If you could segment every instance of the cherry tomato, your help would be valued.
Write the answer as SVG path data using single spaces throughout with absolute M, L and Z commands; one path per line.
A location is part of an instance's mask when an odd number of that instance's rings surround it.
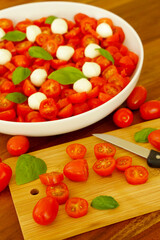
M 25 121 L 28 122 L 41 122 L 45 121 L 45 120 L 38 111 L 32 111 L 28 113 L 27 114 L 25 117 Z
M 1 111 L 0 114 L 0 120 L 13 121 L 15 120 L 16 116 L 16 114 L 15 109 L 8 109 L 10 110 Z
M 22 42 L 18 42 L 20 43 L 16 44 L 16 48 L 15 46 L 17 52 L 20 54 L 24 54 L 27 50 L 28 52 L 28 49 L 32 46 L 32 42 L 28 41 L 24 41 Z
M 17 104 L 17 112 L 18 116 L 22 116 L 24 118 L 28 113 L 32 111 L 32 110 L 29 106 L 27 102 L 23 102 L 25 103 Z
M 48 98 L 44 100 L 40 103 L 39 111 L 42 117 L 46 118 L 44 119 L 52 120 L 56 118 L 58 111 L 57 105 L 56 104 L 53 98 Z
M 112 96 L 106 93 L 100 92 L 98 96 L 98 99 L 103 103 L 107 102 L 108 101 L 112 98 Z
M 99 92 L 99 86 L 97 86 L 93 88 L 88 92 L 87 93 L 87 97 L 88 99 L 92 98 L 96 98 L 98 96 Z
M 106 23 L 110 25 L 112 27 L 113 27 L 113 23 L 111 19 L 107 18 L 100 18 L 99 20 L 98 18 L 97 25 L 98 25 L 102 23 Z
M 65 44 L 64 43 L 64 39 L 63 35 L 59 34 L 52 34 L 50 37 L 50 39 L 54 40 L 58 46 L 61 45 Z
M 134 185 L 141 184 L 145 183 L 148 179 L 148 175 L 149 175 L 148 171 L 145 167 L 141 166 L 132 166 L 128 168 L 127 168 L 124 173 L 125 173 L 125 175 L 127 182 Z
M 136 86 L 131 93 L 127 99 L 127 104 L 128 108 L 132 109 L 133 110 L 139 109 L 140 106 L 145 102 L 147 95 L 147 89 L 146 91 L 145 87 L 141 86 Z
M 0 93 L 0 111 L 4 111 L 14 108 L 15 104 L 15 103 L 12 102 L 6 98 L 6 95 L 9 93 Z
M 12 176 L 12 170 L 9 165 L 6 164 L 2 162 L 0 162 L 0 192 L 1 192 L 6 188 L 9 183 Z
M 13 42 L 9 41 L 5 44 L 5 48 L 11 52 L 13 56 L 14 55 L 16 54 L 16 48 Z M 6 66 L 6 65 L 5 64 L 5 66 Z
M 7 79 L 0 85 L 0 89 L 1 93 L 6 93 L 4 92 L 9 93 L 14 92 L 15 88 L 15 86 L 12 81 L 11 81 Z
M 25 95 L 29 97 L 31 95 L 37 92 L 37 89 L 36 88 L 29 79 L 25 79 L 23 85 L 23 91 Z
M 36 42 L 39 46 L 43 46 L 50 38 L 50 35 L 45 33 L 43 33 L 39 34 L 36 38 Z
M 99 143 L 95 145 L 94 148 L 94 153 L 97 159 L 108 157 L 113 157 L 115 155 L 116 151 L 116 149 L 112 144 L 108 143 Z
M 116 159 L 116 168 L 121 171 L 125 171 L 126 169 L 132 165 L 132 158 L 129 156 L 123 156 L 121 157 Z
M 90 109 L 88 104 L 86 103 L 88 102 L 83 102 L 85 103 L 80 103 L 74 104 L 73 109 L 73 115 L 77 115 L 88 111 Z
M 84 159 L 75 159 L 77 160 L 73 160 L 68 163 L 64 166 L 63 172 L 66 177 L 73 181 L 79 182 L 84 181 L 86 181 L 88 178 L 89 173 L 88 168 L 88 164 L 86 160 Z
M 44 43 L 42 47 L 47 51 L 53 56 L 55 55 L 57 50 L 58 46 L 56 42 L 53 40 L 52 39 L 48 40 L 48 41 Z
M 99 159 L 94 163 L 93 168 L 93 170 L 99 175 L 104 177 L 107 176 L 111 175 L 113 172 L 115 168 L 116 164 L 116 162 L 114 158 L 112 157 L 106 157 L 104 158 Z
M 87 102 L 91 110 L 92 109 L 93 109 L 99 106 L 103 103 L 99 98 L 92 98 L 87 101 Z
M 46 80 L 41 86 L 41 91 L 49 98 L 55 98 L 59 96 L 61 91 L 61 87 L 59 83 L 57 81 L 50 79 Z
M 84 103 L 86 101 L 87 97 L 87 93 L 85 92 L 79 92 L 81 93 L 78 92 L 73 94 L 72 94 L 68 96 L 68 98 L 70 102 L 75 104 L 80 103 Z
M 67 154 L 73 159 L 79 159 L 84 158 L 85 155 L 87 151 L 86 147 L 83 145 L 78 143 L 75 143 L 68 145 L 66 149 Z
M 48 196 L 39 200 L 35 206 L 33 210 L 33 218 L 35 222 L 41 225 L 47 225 L 52 223 L 55 219 L 58 213 L 59 206 L 58 203 L 54 197 Z
M 20 22 L 19 22 L 16 24 L 15 29 L 20 30 L 18 31 L 26 32 L 26 28 L 34 23 L 30 20 L 28 19 L 25 20 Z
M 66 184 L 62 182 L 60 182 L 60 183 L 53 186 L 47 186 L 46 191 L 47 196 L 51 196 L 55 197 L 58 203 L 60 204 L 64 204 L 67 200 L 69 197 L 69 192 L 68 188 Z
M 10 138 L 7 143 L 7 149 L 10 154 L 14 156 L 18 156 L 27 152 L 29 148 L 30 144 L 28 138 L 24 136 L 14 136 Z
M 97 57 L 94 59 L 94 63 L 95 62 L 100 65 L 101 69 L 101 71 L 103 71 L 110 65 L 110 61 L 103 56 L 101 55 Z
M 74 19 L 77 24 L 80 24 L 82 19 L 88 17 L 88 15 L 82 13 L 78 13 L 74 15 Z
M 40 175 L 39 177 L 42 183 L 43 184 L 48 186 L 52 186 L 53 185 L 58 184 L 62 181 L 63 181 L 64 178 L 63 173 L 59 172 L 51 172 L 49 173 L 45 173 Z
M 118 110 L 114 113 L 113 118 L 114 123 L 117 125 L 117 126 L 122 128 L 127 127 L 131 125 L 133 121 L 133 114 L 129 109 L 125 108 L 122 108 Z
M 84 48 L 82 47 L 80 48 L 75 49 L 75 51 L 72 57 L 72 58 L 75 63 L 81 59 L 83 59 L 85 57 L 84 52 Z
M 148 101 L 144 103 L 140 106 L 140 115 L 144 120 L 148 120 L 155 119 L 160 117 L 160 101 L 156 100 L 150 100 L 152 101 Z
M 57 116 L 61 118 L 65 118 L 70 117 L 73 115 L 73 105 L 70 103 L 67 105 L 58 112 Z
M 28 67 L 30 63 L 28 58 L 26 57 L 28 56 L 22 55 L 17 55 L 13 57 L 12 56 L 12 61 L 16 67 L 22 66 L 23 67 Z
M 97 38 L 91 34 L 87 34 L 83 36 L 85 37 L 82 38 L 82 46 L 85 48 L 88 44 L 92 43 L 99 44 L 99 40 Z
M 84 199 L 77 197 L 72 198 L 68 199 L 65 205 L 65 210 L 66 212 L 70 217 L 77 218 L 81 217 L 87 214 L 88 210 L 88 202 Z
M 108 84 L 104 84 L 101 89 L 103 92 L 111 96 L 112 97 L 113 97 L 118 94 L 121 90 L 121 87 L 114 83 L 106 83 Z
M 13 29 L 13 23 L 10 19 L 2 18 L 0 20 L 0 28 L 1 28 L 6 32 L 14 30 Z
M 111 65 L 107 67 L 102 73 L 102 77 L 107 80 L 114 74 L 118 73 L 117 68 L 116 69 L 115 65 Z
M 156 130 L 152 132 L 148 135 L 148 139 L 150 143 L 151 144 L 156 148 L 159 150 L 160 150 L 160 130 Z

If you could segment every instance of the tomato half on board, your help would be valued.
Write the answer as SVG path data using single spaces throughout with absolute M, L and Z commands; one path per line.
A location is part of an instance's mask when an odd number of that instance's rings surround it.
M 116 152 L 116 149 L 112 144 L 108 143 L 99 143 L 95 145 L 94 148 L 94 153 L 97 159 L 100 159 L 101 158 L 114 156 Z
M 148 137 L 149 143 L 159 150 L 160 150 L 160 130 L 156 130 L 152 132 L 148 135 Z
M 66 212 L 70 217 L 77 218 L 81 217 L 87 214 L 88 210 L 88 202 L 84 199 L 78 197 L 74 197 L 69 199 L 68 199 L 65 205 L 65 210 Z
M 49 172 L 51 173 L 46 173 L 39 175 L 39 177 L 41 181 L 42 184 L 49 186 L 53 185 L 58 184 L 63 181 L 64 177 L 63 173 L 59 172 Z
M 126 169 L 132 165 L 132 158 L 129 156 L 123 156 L 116 159 L 116 168 L 121 171 L 125 171 Z
M 132 166 L 126 169 L 124 173 L 125 173 L 125 175 L 127 182 L 134 185 L 141 184 L 145 183 L 148 179 L 148 175 L 149 175 L 148 171 L 145 167 L 141 166 L 137 166 L 139 165 L 135 166 Z
M 67 154 L 73 159 L 79 159 L 84 158 L 85 155 L 87 151 L 86 147 L 83 145 L 78 143 L 75 143 L 68 145 L 66 149 Z
M 116 164 L 116 162 L 114 158 L 112 157 L 104 157 L 106 158 L 99 159 L 94 163 L 93 168 L 93 169 L 98 175 L 106 177 L 104 176 L 108 176 L 111 175 L 115 168 Z
M 7 186 L 9 183 L 12 176 L 12 170 L 9 165 L 6 164 L 2 162 L 0 162 L 0 192 L 4 190 Z
M 46 191 L 47 196 L 51 196 L 55 197 L 58 203 L 60 204 L 64 204 L 67 200 L 69 197 L 69 192 L 68 188 L 66 184 L 62 182 L 60 182 L 60 183 L 53 186 L 47 186 Z

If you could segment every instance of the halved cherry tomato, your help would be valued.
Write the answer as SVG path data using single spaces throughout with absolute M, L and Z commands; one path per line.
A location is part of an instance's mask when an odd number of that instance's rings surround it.
M 144 103 L 140 106 L 140 115 L 144 120 L 148 120 L 155 119 L 160 117 L 160 101 L 156 100 L 150 100 L 152 101 L 148 101 Z
M 6 41 L 5 48 L 10 51 L 12 55 L 15 55 L 16 53 L 16 48 L 13 42 L 9 41 L 7 43 Z
M 34 23 L 30 20 L 28 19 L 25 20 L 20 22 L 19 22 L 16 24 L 15 29 L 20 30 L 18 31 L 26 32 L 26 28 Z
M 28 113 L 25 117 L 25 121 L 28 122 L 41 122 L 45 121 L 45 117 L 44 119 L 38 111 L 32 111 Z
M 93 88 L 88 92 L 87 93 L 87 97 L 88 99 L 92 98 L 96 98 L 98 96 L 99 92 L 99 86 L 97 86 Z
M 110 100 L 112 97 L 110 94 L 102 92 L 99 92 L 98 99 L 103 103 L 104 103 Z
M 2 162 L 0 162 L 0 192 L 1 192 L 6 188 L 9 183 L 12 176 L 12 170 L 10 166 Z
M 114 84 L 122 89 L 124 88 L 123 79 L 123 78 L 120 74 L 117 73 L 113 74 L 110 78 L 109 76 L 108 83 L 110 83 Z
M 126 169 L 132 165 L 132 158 L 129 156 L 123 156 L 116 159 L 116 168 L 121 171 L 125 171 Z
M 64 38 L 62 34 L 52 34 L 50 37 L 51 40 L 54 40 L 54 43 L 55 41 L 58 46 L 60 45 L 63 45 L 64 43 Z
M 115 112 L 113 116 L 113 120 L 114 122 L 117 126 L 122 128 L 127 127 L 131 125 L 133 121 L 133 114 L 129 109 L 125 108 L 121 108 Z
M 112 157 L 107 157 L 99 159 L 94 163 L 93 168 L 93 170 L 99 175 L 104 177 L 108 176 L 112 174 L 115 168 L 116 164 L 116 162 L 114 158 Z
M 50 36 L 49 34 L 42 33 L 40 34 L 36 37 L 36 43 L 40 46 L 44 45 L 48 40 L 49 40 Z
M 85 103 L 78 103 L 73 105 L 73 115 L 77 115 L 88 111 L 90 109 L 88 104 L 86 103 L 88 102 L 83 102 Z
M 149 143 L 159 150 L 160 150 L 160 130 L 156 130 L 152 132 L 148 135 L 148 137 Z
M 10 154 L 14 156 L 18 156 L 27 152 L 30 146 L 30 144 L 28 138 L 24 136 L 16 135 L 18 136 L 14 136 L 9 139 L 7 143 L 7 149 Z
M 55 55 L 57 50 L 58 46 L 56 42 L 53 40 L 51 39 L 49 40 L 42 45 L 43 48 L 47 51 L 53 56 Z
M 6 97 L 8 93 L 0 93 L 0 111 L 4 111 L 14 108 L 15 104 L 16 103 L 12 102 L 6 98 Z
M 72 58 L 75 63 L 81 59 L 85 58 L 84 57 L 84 48 L 83 47 L 75 49 L 75 51 L 72 57 Z
M 37 92 L 36 88 L 31 82 L 29 79 L 25 79 L 23 85 L 23 91 L 25 95 L 29 97 L 31 94 L 32 96 L 32 94 Z
M 56 198 L 56 199 L 59 204 L 64 204 L 67 200 L 69 197 L 69 192 L 68 188 L 66 184 L 62 182 L 60 182 L 60 183 L 53 186 L 47 186 L 46 191 L 47 196 L 51 196 Z
M 48 172 L 50 173 L 46 173 L 39 175 L 39 176 L 41 183 L 47 186 L 51 186 L 57 184 L 58 184 L 64 180 L 64 176 L 63 173 L 59 172 Z
M 66 212 L 70 217 L 77 218 L 81 217 L 87 214 L 88 210 L 88 202 L 84 199 L 77 197 L 72 198 L 68 199 L 65 205 L 65 210 Z
M 73 106 L 70 102 L 69 104 L 65 106 L 58 112 L 57 116 L 61 118 L 65 118 L 70 117 L 73 115 Z
M 89 100 L 88 98 L 87 104 L 89 105 L 90 109 L 93 109 L 99 106 L 103 103 L 99 98 L 90 98 Z
M 106 58 L 104 56 L 100 55 L 101 56 L 96 57 L 93 61 L 100 65 L 101 69 L 101 71 L 103 71 L 110 65 L 110 61 Z
M 83 181 L 87 181 L 89 173 L 88 168 L 88 164 L 86 160 L 84 159 L 76 159 L 74 160 L 73 160 L 68 163 L 64 166 L 63 172 L 66 177 L 73 181 L 79 182 Z
M 0 65 L 0 76 L 2 76 L 6 73 L 7 69 L 4 65 Z
M 0 114 L 0 120 L 13 121 L 15 120 L 16 116 L 16 114 L 15 109 L 8 109 L 10 110 L 1 111 Z
M 125 171 L 125 175 L 127 182 L 134 185 L 141 184 L 145 183 L 148 179 L 148 175 L 149 175 L 148 171 L 145 167 L 141 166 L 132 166 L 128 168 Z
M 82 19 L 88 17 L 88 15 L 82 13 L 78 13 L 74 15 L 74 19 L 77 24 L 80 24 Z
M 49 79 L 45 81 L 41 86 L 41 92 L 42 92 L 49 98 L 55 98 L 59 96 L 61 91 L 61 87 L 59 83 L 59 82 L 56 81 L 51 79 Z
M 18 116 L 22 116 L 24 118 L 28 113 L 32 111 L 32 110 L 29 106 L 27 102 L 23 102 L 25 103 L 17 104 L 17 112 Z
M 34 24 L 38 26 L 42 26 L 45 25 L 46 17 L 42 17 L 42 18 L 34 20 L 33 23 Z
M 136 86 L 131 93 L 127 99 L 127 105 L 130 109 L 134 110 L 139 109 L 140 106 L 145 102 L 147 95 L 147 91 L 145 87 L 141 86 Z
M 127 75 L 127 76 L 131 76 L 131 75 L 133 72 L 135 68 L 135 65 L 131 58 L 128 56 L 124 56 L 120 59 L 119 64 L 120 66 L 124 68 Z
M 94 36 L 91 34 L 87 34 L 83 36 L 81 44 L 83 48 L 84 47 L 85 48 L 88 44 L 92 43 L 99 44 L 99 40 Z
M 97 25 L 97 23 L 96 19 L 88 17 L 86 17 L 82 19 L 80 23 L 82 33 L 85 34 L 91 34 L 93 29 L 94 30 L 95 30 Z
M 70 102 L 75 104 L 80 103 L 84 103 L 86 101 L 87 97 L 87 93 L 86 92 L 82 92 L 78 93 L 78 92 L 71 95 L 68 96 L 68 98 Z
M 63 88 L 65 89 L 62 89 L 60 96 L 62 99 L 67 97 L 67 98 L 71 95 L 76 93 L 76 91 L 72 89 L 68 88 Z
M 69 104 L 70 104 L 70 102 L 67 97 L 65 98 L 59 99 L 57 103 L 57 105 L 58 109 L 62 109 L 63 108 Z
M 107 80 L 114 74 L 116 74 L 118 72 L 116 67 L 114 66 L 116 65 L 111 65 L 107 67 L 102 73 L 102 77 Z
M 9 93 L 14 92 L 15 88 L 15 86 L 12 81 L 6 79 L 0 86 L 0 92 L 3 93 Z
M 47 225 L 52 223 L 55 219 L 58 213 L 59 206 L 58 203 L 54 197 L 48 196 L 39 200 L 35 206 L 32 213 L 34 221 L 39 224 L 42 225 Z
M 113 157 L 115 155 L 116 151 L 116 149 L 112 144 L 108 143 L 99 143 L 95 145 L 94 148 L 94 153 L 97 159 L 108 157 Z
M 52 120 L 56 118 L 58 111 L 57 105 L 56 104 L 53 98 L 48 98 L 44 100 L 40 103 L 39 111 L 42 117 L 43 117 L 48 120 Z
M 84 158 L 85 155 L 87 151 L 86 147 L 82 144 L 77 143 L 73 143 L 73 144 L 68 145 L 66 149 L 67 154 L 73 159 L 79 159 Z
M 90 80 L 91 83 L 93 87 L 99 86 L 100 87 L 101 87 L 105 84 L 107 83 L 106 79 L 105 79 L 101 77 L 92 77 Z
M 103 92 L 111 96 L 112 97 L 113 97 L 118 94 L 121 90 L 121 87 L 113 83 L 106 83 L 108 84 L 104 84 L 101 89 Z
M 100 18 L 99 20 L 98 18 L 97 25 L 98 25 L 102 23 L 106 23 L 110 25 L 112 27 L 113 27 L 113 23 L 111 19 L 109 18 Z
M 17 55 L 12 57 L 12 61 L 16 67 L 20 66 L 24 67 L 28 67 L 30 63 L 28 58 L 26 57 L 28 56 L 22 55 Z
M 2 18 L 0 20 L 0 28 L 1 28 L 6 32 L 14 30 L 13 29 L 13 23 L 10 19 Z
M 81 32 L 80 27 L 73 27 L 72 29 L 65 34 L 65 38 L 68 39 L 76 37 L 80 32 L 80 30 Z
M 17 52 L 20 54 L 24 54 L 27 50 L 28 52 L 28 49 L 32 46 L 32 42 L 28 41 L 22 41 L 24 42 L 19 42 L 18 45 L 17 43 L 15 47 Z

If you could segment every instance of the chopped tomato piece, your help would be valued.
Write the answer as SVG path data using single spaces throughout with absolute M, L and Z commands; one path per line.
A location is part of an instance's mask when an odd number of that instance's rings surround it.
M 75 93 L 71 95 L 68 96 L 69 101 L 72 103 L 84 103 L 86 101 L 87 97 L 87 93 L 85 92 L 81 92 L 79 93 Z
M 74 104 L 73 109 L 73 115 L 77 115 L 85 112 L 89 110 L 90 109 L 88 104 L 86 103 L 88 102 L 83 102 L 85 103 L 80 103 Z
M 24 80 L 23 87 L 23 91 L 25 95 L 29 97 L 31 94 L 32 96 L 32 94 L 37 92 L 36 88 L 31 82 L 29 79 L 25 79 L 27 80 Z
M 58 111 L 57 105 L 56 104 L 53 98 L 48 98 L 44 100 L 40 103 L 39 111 L 42 117 L 43 117 L 48 120 L 54 120 L 56 118 Z
M 93 168 L 93 170 L 99 175 L 104 177 L 108 176 L 112 174 L 115 168 L 116 164 L 116 162 L 114 158 L 112 157 L 107 157 L 99 159 L 94 163 Z
M 63 173 L 59 172 L 48 172 L 50 173 L 46 173 L 39 175 L 40 181 L 41 179 L 42 184 L 49 186 L 50 186 L 58 184 L 64 180 L 64 176 Z
M 46 191 L 47 196 L 50 196 L 55 197 L 55 198 L 60 205 L 65 203 L 69 197 L 69 192 L 68 188 L 66 184 L 62 182 L 59 182 L 61 183 L 51 186 L 47 186 Z
M 75 143 L 68 145 L 66 149 L 67 154 L 73 159 L 77 159 L 84 158 L 85 155 L 87 151 L 86 147 L 83 145 L 78 143 Z
M 141 184 L 145 183 L 148 179 L 148 175 L 149 175 L 148 171 L 145 167 L 141 166 L 132 166 L 128 168 L 125 171 L 125 175 L 127 182 L 134 185 Z
M 121 171 L 125 171 L 126 169 L 132 165 L 132 158 L 129 156 L 123 156 L 116 159 L 116 168 Z
M 12 20 L 5 18 L 1 18 L 0 21 L 0 28 L 1 28 L 6 32 L 12 31 L 13 29 L 13 24 Z
M 24 54 L 27 50 L 28 52 L 28 49 L 32 46 L 32 42 L 28 41 L 25 41 L 21 42 L 17 44 L 16 45 L 15 47 L 17 52 L 20 54 Z
M 66 212 L 70 217 L 77 218 L 81 217 L 87 214 L 88 210 L 88 202 L 84 199 L 76 197 L 68 199 L 65 206 L 65 210 Z
M 73 115 L 73 105 L 70 103 L 64 107 L 58 112 L 57 116 L 61 118 L 65 118 L 70 117 Z
M 59 83 L 57 81 L 50 79 L 46 80 L 41 86 L 41 92 L 42 92 L 49 98 L 55 98 L 59 96 L 61 91 L 61 87 Z
M 116 151 L 116 149 L 112 144 L 108 143 L 99 143 L 95 145 L 94 148 L 94 153 L 97 159 L 103 158 L 106 157 L 113 157 L 115 155 Z
M 16 103 L 12 102 L 6 98 L 6 95 L 9 93 L 0 93 L 0 111 L 4 111 L 14 108 L 15 104 Z
M 13 121 L 15 120 L 16 116 L 16 114 L 15 109 L 8 109 L 10 110 L 1 111 L 0 114 L 0 120 Z

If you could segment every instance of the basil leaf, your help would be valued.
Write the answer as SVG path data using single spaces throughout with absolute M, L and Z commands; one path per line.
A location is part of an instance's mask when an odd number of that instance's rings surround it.
M 103 56 L 114 64 L 114 59 L 110 53 L 111 52 L 109 52 L 106 50 L 102 48 L 96 48 L 96 50 L 98 50 L 102 56 Z
M 14 93 L 10 93 L 6 95 L 6 99 L 10 100 L 11 102 L 18 103 L 22 103 L 26 101 L 27 99 L 27 97 L 21 93 L 19 92 L 12 92 Z
M 29 48 L 29 55 L 35 58 L 40 58 L 46 60 L 50 60 L 54 58 L 52 57 L 51 54 L 41 47 L 37 46 L 33 46 Z
M 117 201 L 112 197 L 111 196 L 107 196 L 101 195 L 103 196 L 99 196 L 92 200 L 91 205 L 92 207 L 100 210 L 113 209 L 118 207 L 119 205 Z
M 135 141 L 138 142 L 144 143 L 148 142 L 148 135 L 153 131 L 158 130 L 154 128 L 145 128 L 135 133 L 134 136 Z
M 62 68 L 51 73 L 48 77 L 49 79 L 53 79 L 60 83 L 61 84 L 66 85 L 75 83 L 75 82 L 81 78 L 86 78 L 82 72 L 78 69 L 73 67 L 66 67 Z
M 40 174 L 46 173 L 47 169 L 46 163 L 41 159 L 31 155 L 27 154 L 23 154 L 19 157 L 18 158 L 16 166 L 16 172 L 15 170 L 16 176 L 16 184 L 19 185 L 27 183 L 32 181 L 38 179 Z
M 13 73 L 12 78 L 12 80 L 15 86 L 16 85 L 18 84 L 27 78 L 31 73 L 31 71 L 27 68 L 25 68 L 20 66 L 18 67 L 17 67 Z
M 20 31 L 16 30 L 15 31 L 11 31 L 5 34 L 3 38 L 1 38 L 9 41 L 18 42 L 24 40 L 26 38 L 26 34 Z
M 58 17 L 53 16 L 49 16 L 45 21 L 46 24 L 50 24 Z

